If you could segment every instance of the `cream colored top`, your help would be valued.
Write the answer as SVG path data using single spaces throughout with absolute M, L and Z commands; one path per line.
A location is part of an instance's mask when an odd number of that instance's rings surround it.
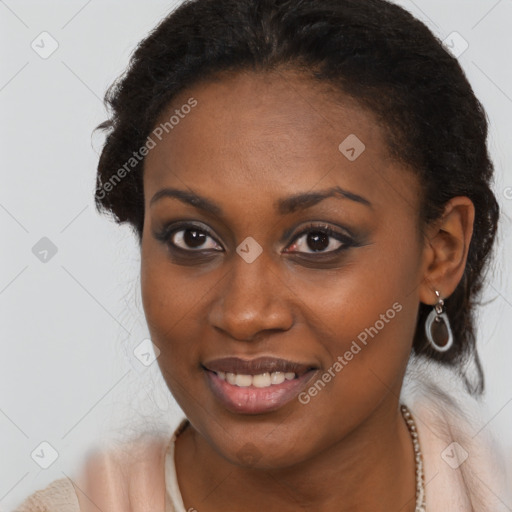
M 409 369 L 400 400 L 409 407 L 415 420 L 424 461 L 427 512 L 510 512 L 512 508 L 512 479 L 511 475 L 512 453 L 504 456 L 484 425 L 480 426 L 472 400 L 458 401 L 441 389 L 455 390 L 458 385 L 450 374 L 441 369 L 434 380 L 425 377 L 420 370 Z M 107 512 L 190 512 L 195 509 L 186 510 L 179 490 L 174 459 L 174 446 L 176 438 L 187 425 L 187 420 L 183 419 L 171 438 L 142 437 L 134 442 L 126 445 L 126 449 L 95 453 L 84 466 L 84 471 L 79 479 L 71 481 L 65 478 L 54 481 L 44 489 L 29 496 L 14 512 L 96 512 L 100 510 Z
M 166 496 L 166 507 L 165 512 L 190 512 L 186 511 L 178 484 L 176 468 L 174 458 L 174 447 L 177 436 L 187 427 L 188 423 L 189 422 L 184 418 L 174 433 L 170 442 L 167 448 L 165 462 L 165 474 Z

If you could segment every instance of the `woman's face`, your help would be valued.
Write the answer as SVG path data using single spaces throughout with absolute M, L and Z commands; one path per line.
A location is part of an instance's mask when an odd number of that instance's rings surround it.
M 216 452 L 234 463 L 265 467 L 282 467 L 307 460 L 357 431 L 358 427 L 374 425 L 395 413 L 402 379 L 411 349 L 419 300 L 418 286 L 424 275 L 423 239 L 418 228 L 419 185 L 414 174 L 389 160 L 382 130 L 373 115 L 347 100 L 334 99 L 307 80 L 286 72 L 275 74 L 240 74 L 188 88 L 165 111 L 151 136 L 155 144 L 146 157 L 144 175 L 145 217 L 142 241 L 142 288 L 143 304 L 152 340 L 161 352 L 157 361 L 168 386 L 194 428 Z

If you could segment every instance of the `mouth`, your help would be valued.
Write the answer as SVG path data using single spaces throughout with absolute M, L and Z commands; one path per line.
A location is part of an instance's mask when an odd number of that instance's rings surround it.
M 211 361 L 202 365 L 207 377 L 209 386 L 215 397 L 230 411 L 241 414 L 260 414 L 277 410 L 295 398 L 305 387 L 318 368 L 314 366 L 270 357 L 263 357 L 251 360 L 230 357 Z

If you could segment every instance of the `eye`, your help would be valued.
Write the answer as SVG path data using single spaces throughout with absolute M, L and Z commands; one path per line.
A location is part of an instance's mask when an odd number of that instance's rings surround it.
M 294 238 L 295 242 L 284 252 L 289 252 L 311 254 L 319 253 L 323 254 L 330 253 L 336 253 L 349 248 L 354 245 L 354 240 L 348 236 L 331 228 L 330 226 L 323 224 L 319 225 L 311 224 Z
M 311 254 L 335 254 L 354 246 L 355 242 L 351 237 L 324 224 L 310 224 L 294 238 L 294 242 L 284 252 L 288 253 Z M 189 223 L 167 226 L 159 233 L 155 233 L 155 237 L 169 246 L 172 250 L 191 253 L 195 252 L 199 253 L 207 251 L 223 252 L 224 250 L 207 228 Z
M 191 224 L 182 224 L 177 226 L 175 224 L 172 228 L 166 228 L 160 233 L 156 235 L 157 238 L 172 247 L 180 250 L 189 252 L 212 251 L 223 251 L 222 248 L 209 232 L 207 229 Z

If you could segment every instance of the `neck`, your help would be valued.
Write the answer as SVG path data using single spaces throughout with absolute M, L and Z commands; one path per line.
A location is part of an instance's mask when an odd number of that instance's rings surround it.
M 403 512 L 415 512 L 415 465 L 412 441 L 396 400 L 385 402 L 360 426 L 339 442 L 308 460 L 287 468 L 272 470 L 248 469 L 232 464 L 217 454 L 193 428 L 186 429 L 176 443 L 175 458 L 179 484 L 186 510 L 196 509 L 202 512 L 214 512 L 222 510 L 233 510 L 279 512 L 295 511 L 302 507 L 320 512 L 343 512 L 356 511 L 399 510 Z

